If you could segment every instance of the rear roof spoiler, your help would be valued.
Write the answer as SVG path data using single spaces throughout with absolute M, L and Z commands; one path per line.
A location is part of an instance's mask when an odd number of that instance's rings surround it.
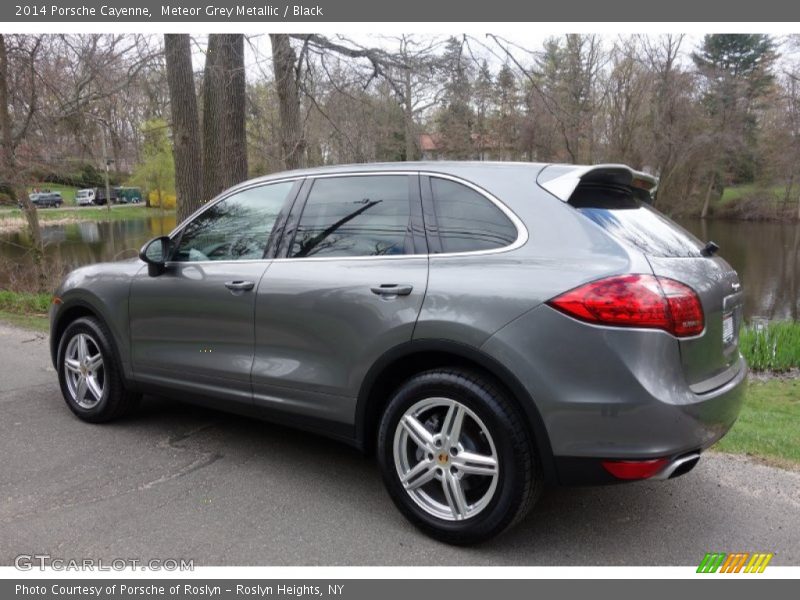
M 646 192 L 653 199 L 658 183 L 658 178 L 644 172 L 636 171 L 625 165 L 617 164 L 605 164 L 593 166 L 560 165 L 549 165 L 540 171 L 537 177 L 537 183 L 543 188 L 564 202 L 568 202 L 574 191 L 582 181 L 626 185 Z

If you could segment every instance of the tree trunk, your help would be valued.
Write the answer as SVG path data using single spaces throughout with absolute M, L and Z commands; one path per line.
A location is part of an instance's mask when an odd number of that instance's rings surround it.
M 224 79 L 222 61 L 222 39 L 220 35 L 210 34 L 208 40 L 203 82 L 202 154 L 203 188 L 204 200 L 209 200 L 225 189 L 220 176 L 223 152 L 223 116 L 225 100 Z
M 414 161 L 417 157 L 417 151 L 416 128 L 414 123 L 414 119 L 412 101 L 412 92 L 411 69 L 406 69 L 404 75 L 404 102 L 405 140 L 405 161 Z
M 0 163 L 0 180 L 6 180 L 9 184 L 12 200 L 20 202 L 27 222 L 32 242 L 33 261 L 39 286 L 43 291 L 47 286 L 46 276 L 44 270 L 43 240 L 36 207 L 31 202 L 24 184 L 21 178 L 15 155 L 15 145 L 11 119 L 9 111 L 8 82 L 8 57 L 5 42 L 5 36 L 0 33 L 0 152 L 2 156 Z
M 224 134 L 223 167 L 221 174 L 223 188 L 227 188 L 246 180 L 248 176 L 247 143 L 246 134 L 246 86 L 244 56 L 244 34 L 222 34 L 223 64 L 225 84 L 224 92 L 227 97 L 222 125 Z
M 196 210 L 205 200 L 202 185 L 203 181 L 197 100 L 193 73 L 190 40 L 188 34 L 165 34 L 165 51 L 167 75 L 171 106 L 171 110 L 177 203 L 177 217 L 179 222 Z
M 273 57 L 273 66 L 279 103 L 280 129 L 280 139 L 284 164 L 287 169 L 303 168 L 306 163 L 306 144 L 301 123 L 299 88 L 296 69 L 297 57 L 291 45 L 289 34 L 270 34 Z
M 704 201 L 701 212 L 701 219 L 706 219 L 709 211 L 711 194 L 712 194 L 715 179 L 715 175 L 712 173 L 707 190 L 705 196 Z
M 243 34 L 210 34 L 208 42 L 204 78 L 203 113 L 203 183 L 205 195 L 209 199 L 247 178 L 247 154 L 245 120 L 245 94 L 244 45 Z

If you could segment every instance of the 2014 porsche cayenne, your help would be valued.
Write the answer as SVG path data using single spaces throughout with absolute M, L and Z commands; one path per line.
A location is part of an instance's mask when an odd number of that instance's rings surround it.
M 142 393 L 166 394 L 309 429 L 376 452 L 390 496 L 407 518 L 430 535 L 451 543 L 473 543 L 500 533 L 527 514 L 547 480 L 568 484 L 674 477 L 692 468 L 704 450 L 726 433 L 738 415 L 746 366 L 737 348 L 743 294 L 736 274 L 722 257 L 651 207 L 656 179 L 621 165 L 586 166 L 515 163 L 427 162 L 345 166 L 280 173 L 239 184 L 205 205 L 168 235 L 148 242 L 137 260 L 83 267 L 69 274 L 57 291 L 51 311 L 51 352 L 67 406 L 83 420 L 102 423 L 131 410 Z

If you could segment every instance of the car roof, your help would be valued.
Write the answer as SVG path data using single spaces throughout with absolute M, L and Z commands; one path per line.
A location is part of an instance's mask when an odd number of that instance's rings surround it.
M 261 183 L 308 177 L 354 173 L 426 172 L 453 176 L 492 188 L 519 177 L 536 181 L 544 171 L 554 176 L 562 175 L 559 179 L 577 180 L 595 173 L 608 171 L 613 172 L 624 171 L 629 178 L 639 178 L 646 181 L 648 186 L 654 189 L 657 184 L 657 178 L 642 172 L 636 171 L 625 165 L 610 164 L 584 165 L 553 163 L 498 161 L 430 161 L 359 163 L 315 167 L 278 172 L 244 181 L 222 192 L 223 196 L 241 189 Z M 559 194 L 554 194 L 563 200 Z M 548 189 L 545 183 L 543 188 Z
M 337 174 L 351 173 L 424 171 L 463 176 L 466 170 L 498 171 L 517 170 L 538 173 L 547 163 L 488 161 L 409 161 L 401 162 L 357 163 L 307 168 L 278 172 L 248 180 L 242 183 L 249 185 L 260 182 L 265 182 L 282 179 Z

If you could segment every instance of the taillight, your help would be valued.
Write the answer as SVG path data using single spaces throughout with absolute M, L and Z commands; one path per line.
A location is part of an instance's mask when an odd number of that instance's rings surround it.
M 614 276 L 591 282 L 567 292 L 549 301 L 549 305 L 571 316 L 587 322 L 612 326 L 662 329 L 678 337 L 686 337 L 700 334 L 704 328 L 704 316 L 701 303 L 696 293 L 688 286 L 672 279 L 645 274 L 628 274 Z
M 602 461 L 602 467 L 616 478 L 626 480 L 633 480 L 646 479 L 655 475 L 665 467 L 669 461 L 666 457 L 656 459 L 636 461 L 614 460 L 610 460 Z

